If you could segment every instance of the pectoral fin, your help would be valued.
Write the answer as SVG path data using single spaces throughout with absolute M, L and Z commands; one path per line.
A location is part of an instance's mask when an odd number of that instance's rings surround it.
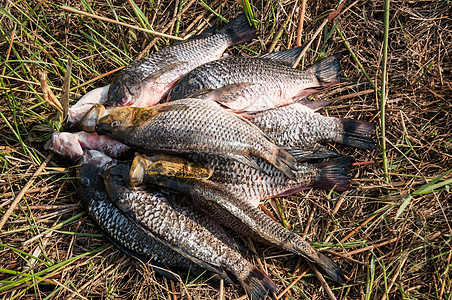
M 143 85 L 148 82 L 157 82 L 158 84 L 157 79 L 158 79 L 165 74 L 174 70 L 181 67 L 181 66 L 189 64 L 187 63 L 189 62 L 180 61 L 166 66 L 154 72 L 142 80 L 142 85 Z
M 258 56 L 256 57 L 260 58 L 267 59 L 292 67 L 292 66 L 298 58 L 298 57 L 305 47 L 307 45 L 303 45 L 295 48 L 282 51 L 266 53 Z
M 222 103 L 228 103 L 236 101 L 236 99 L 242 95 L 244 90 L 249 87 L 256 84 L 254 83 L 236 83 L 234 84 L 226 85 L 226 86 L 215 89 L 201 90 L 194 93 L 194 97 L 210 100 Z

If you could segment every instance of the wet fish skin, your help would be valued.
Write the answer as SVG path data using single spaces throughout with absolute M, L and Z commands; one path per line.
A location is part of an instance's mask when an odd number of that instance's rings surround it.
M 164 269 L 167 267 L 177 267 L 187 269 L 191 269 L 195 274 L 202 274 L 202 269 L 192 262 L 156 240 L 151 236 L 130 221 L 108 198 L 103 180 L 98 174 L 101 173 L 113 163 L 113 160 L 104 154 L 94 150 L 85 151 L 81 165 L 77 168 L 80 199 L 88 214 L 104 235 L 121 250 L 128 255 L 140 260 L 145 263 L 150 263 L 155 271 L 172 280 L 180 281 L 176 274 Z
M 301 148 L 308 147 L 324 142 L 336 142 L 363 149 L 375 149 L 376 145 L 375 141 L 371 136 L 375 134 L 375 126 L 365 121 L 322 116 L 313 109 L 301 103 L 295 103 L 288 105 L 261 112 L 248 119 L 258 127 L 276 143 L 281 146 Z
M 154 235 L 158 236 L 193 259 L 199 264 L 229 280 L 228 276 L 223 269 L 231 272 L 242 285 L 251 299 L 256 299 L 276 290 L 276 286 L 270 278 L 251 264 L 236 250 L 234 241 L 224 230 L 221 226 L 202 213 L 184 204 L 176 199 L 172 201 L 162 195 L 153 194 L 149 195 L 146 189 L 132 189 L 126 187 L 129 169 L 127 165 L 119 165 L 110 169 L 104 175 L 107 192 L 110 198 L 128 217 Z
M 175 43 L 134 62 L 125 68 L 114 78 L 109 91 L 107 100 L 105 104 L 108 106 L 125 106 L 148 107 L 154 105 L 159 102 L 174 83 L 181 77 L 194 68 L 207 62 L 220 58 L 227 47 L 249 41 L 256 37 L 256 30 L 251 28 L 245 14 L 241 14 L 226 25 L 223 29 L 214 34 L 211 29 L 203 34 L 181 42 Z
M 235 161 L 218 156 L 197 154 L 189 154 L 186 159 L 168 155 L 156 155 L 148 156 L 136 154 L 130 170 L 130 178 L 134 185 L 139 185 L 143 183 L 145 176 L 161 174 L 161 175 L 183 179 L 190 178 L 209 180 L 223 185 L 236 196 L 241 198 L 257 208 L 262 200 L 289 195 L 313 187 L 318 187 L 343 191 L 348 189 L 350 180 L 349 168 L 355 160 L 349 157 L 342 157 L 319 163 L 312 164 L 308 163 L 299 163 L 295 172 L 296 180 L 289 179 L 277 169 L 263 160 L 258 158 L 254 159 L 259 166 L 261 171 Z M 196 164 L 200 169 L 211 170 L 211 177 L 198 176 L 199 172 L 193 172 L 188 174 L 178 175 L 172 170 L 175 168 L 174 164 L 180 164 L 180 168 L 187 164 Z
M 116 107 L 97 110 L 101 113 L 97 119 L 95 130 L 100 134 L 110 135 L 119 141 L 142 152 L 203 153 L 210 153 L 229 157 L 235 160 L 239 160 L 254 167 L 258 167 L 250 156 L 261 157 L 273 165 L 290 178 L 295 178 L 291 169 L 295 168 L 296 161 L 289 153 L 273 144 L 260 130 L 248 121 L 222 109 L 217 103 L 198 99 L 184 99 L 148 108 Z M 90 120 L 96 118 L 90 116 Z
M 276 107 L 287 105 L 303 98 L 317 91 L 314 88 L 336 84 L 340 81 L 340 72 L 339 55 L 334 55 L 320 61 L 305 70 L 297 70 L 283 64 L 279 61 L 263 57 L 228 57 L 207 63 L 194 69 L 182 77 L 172 90 L 169 96 L 170 102 L 182 98 L 200 91 L 206 91 L 201 98 L 217 101 L 234 112 L 242 113 L 262 111 Z
M 337 282 L 341 283 L 345 282 L 340 267 L 329 258 L 319 253 L 308 243 L 300 236 L 288 230 L 265 214 L 258 208 L 254 206 L 247 201 L 235 196 L 225 187 L 209 180 L 183 179 L 166 176 L 154 175 L 145 175 L 145 180 L 147 183 L 163 187 L 167 189 L 171 192 L 179 193 L 190 196 L 194 205 L 204 210 L 210 215 L 224 225 L 243 234 L 251 237 L 261 242 L 271 243 L 298 255 L 301 255 L 310 261 L 315 263 Z

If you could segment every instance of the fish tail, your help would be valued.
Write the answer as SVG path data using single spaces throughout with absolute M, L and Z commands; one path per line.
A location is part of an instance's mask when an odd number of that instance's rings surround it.
M 265 299 L 267 295 L 270 295 L 278 289 L 276 285 L 269 276 L 262 271 L 254 267 L 249 273 L 246 278 L 243 279 L 242 283 L 247 294 L 250 299 L 254 300 Z
M 340 119 L 341 123 L 343 127 L 342 142 L 343 144 L 367 150 L 376 149 L 376 143 L 374 139 L 370 136 L 374 135 L 375 131 L 375 125 L 365 121 L 349 119 Z
M 268 161 L 269 162 L 289 178 L 295 181 L 296 177 L 292 171 L 296 169 L 297 162 L 293 156 L 285 150 L 281 148 L 280 148 L 275 145 L 271 157 Z
M 221 29 L 219 33 L 222 33 L 228 36 L 229 40 L 229 46 L 231 46 L 247 42 L 253 39 L 257 38 L 257 30 L 251 27 L 249 22 L 244 12 L 232 20 L 222 29 Z
M 349 189 L 350 179 L 350 168 L 355 161 L 353 157 L 344 156 L 327 161 L 316 164 L 316 166 L 320 169 L 320 173 L 317 179 L 312 184 L 312 186 L 329 190 L 333 189 L 337 191 L 345 191 Z
M 321 86 L 328 86 L 336 84 L 341 82 L 341 66 L 339 62 L 340 58 L 340 54 L 338 54 L 326 58 L 316 63 L 309 68 L 315 75 Z
M 346 281 L 342 271 L 340 267 L 330 258 L 319 252 L 318 253 L 318 257 L 315 262 L 320 268 L 336 282 L 342 284 Z

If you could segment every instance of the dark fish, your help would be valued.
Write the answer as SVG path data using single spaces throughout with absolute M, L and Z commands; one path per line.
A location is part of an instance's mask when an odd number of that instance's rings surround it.
M 166 176 L 145 174 L 145 181 L 150 184 L 160 186 L 170 192 L 174 192 L 190 196 L 194 206 L 199 207 L 207 212 L 210 216 L 226 226 L 241 233 L 251 237 L 259 241 L 276 245 L 291 252 L 304 257 L 310 261 L 315 263 L 325 271 L 334 280 L 341 283 L 345 282 L 341 269 L 336 263 L 326 256 L 318 252 L 307 242 L 300 236 L 286 229 L 280 224 L 268 216 L 250 202 L 243 199 L 232 194 L 227 187 L 209 180 L 188 179 Z
M 215 28 L 211 28 L 203 34 L 181 42 L 176 43 L 150 55 L 134 62 L 125 68 L 113 79 L 105 105 L 110 106 L 124 106 L 147 107 L 154 105 L 160 101 L 170 88 L 174 85 L 177 80 L 192 69 L 205 63 L 220 58 L 227 47 L 246 42 L 256 37 L 256 30 L 251 28 L 245 14 L 241 14 L 217 33 L 213 32 Z
M 79 192 L 81 197 L 81 201 L 88 214 L 97 225 L 101 232 L 117 247 L 128 255 L 137 259 L 145 263 L 149 262 L 156 272 L 172 280 L 180 281 L 178 275 L 166 269 L 169 267 L 178 267 L 191 270 L 199 275 L 203 270 L 187 258 L 182 256 L 178 253 L 130 221 L 111 201 L 108 197 L 105 188 L 103 179 L 98 175 L 107 169 L 112 162 L 111 158 L 97 151 L 87 151 L 83 157 L 81 165 L 77 168 L 79 180 Z
M 295 48 L 281 53 L 270 53 L 263 56 L 251 57 L 228 57 L 207 63 L 194 69 L 184 76 L 180 80 L 174 87 L 169 95 L 170 101 L 188 97 L 192 95 L 198 95 L 202 98 L 217 101 L 234 112 L 243 113 L 261 111 L 293 103 L 317 91 L 314 88 L 337 84 L 340 80 L 340 72 L 339 55 L 329 56 L 303 71 L 295 69 L 281 63 L 281 55 L 285 60 L 287 51 L 293 54 L 300 52 L 300 48 Z
M 170 196 L 166 197 L 155 191 L 150 192 L 148 188 L 134 189 L 127 186 L 129 165 L 121 164 L 111 168 L 103 175 L 107 192 L 113 203 L 137 225 L 146 231 L 170 244 L 172 248 L 185 255 L 203 267 L 217 273 L 230 282 L 226 271 L 232 273 L 242 285 L 250 299 L 259 299 L 276 290 L 276 285 L 266 274 L 255 267 L 239 253 L 232 238 L 225 232 L 223 228 L 209 217 L 175 199 L 171 200 Z
M 267 161 L 290 178 L 295 178 L 291 169 L 295 168 L 296 161 L 288 152 L 278 147 L 267 138 L 258 128 L 248 121 L 230 112 L 225 111 L 215 102 L 196 99 L 185 99 L 147 108 L 122 107 L 106 108 L 99 106 L 92 109 L 84 118 L 81 126 L 87 131 L 95 130 L 100 134 L 110 135 L 117 140 L 131 147 L 143 152 L 202 153 L 221 155 L 240 161 L 253 167 L 259 168 L 251 156 L 260 157 Z
M 342 157 L 315 164 L 304 163 L 298 164 L 294 173 L 297 179 L 293 180 L 289 179 L 277 169 L 262 159 L 254 159 L 262 171 L 257 170 L 241 163 L 217 156 L 193 154 L 188 155 L 188 159 L 167 155 L 156 155 L 147 157 L 137 153 L 130 169 L 130 179 L 133 186 L 142 184 L 145 176 L 162 175 L 183 179 L 192 178 L 208 180 L 221 184 L 230 190 L 235 196 L 239 197 L 257 207 L 262 200 L 289 195 L 307 189 L 314 187 L 344 191 L 348 189 L 350 178 L 349 169 L 355 159 L 348 157 Z M 187 165 L 193 165 L 192 170 L 188 170 Z M 174 171 L 184 169 L 186 173 Z
M 323 116 L 309 107 L 309 102 L 305 105 L 301 103 L 297 103 L 261 112 L 249 119 L 254 124 L 258 127 L 279 146 L 300 148 L 309 147 L 322 142 L 338 142 L 347 145 L 363 149 L 376 149 L 375 141 L 371 136 L 375 134 L 375 126 L 368 122 L 357 120 Z M 311 103 L 316 105 L 316 102 Z
M 52 135 L 51 139 L 46 143 L 45 148 L 59 155 L 74 161 L 83 156 L 85 150 L 97 150 L 111 157 L 116 158 L 123 157 L 128 154 L 133 154 L 132 149 L 108 136 L 98 135 L 97 133 L 79 132 L 63 132 L 55 131 Z

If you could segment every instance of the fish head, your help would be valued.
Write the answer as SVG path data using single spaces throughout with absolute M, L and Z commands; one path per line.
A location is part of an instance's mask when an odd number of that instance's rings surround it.
M 116 196 L 122 194 L 122 190 L 128 185 L 129 177 L 129 165 L 126 163 L 119 163 L 113 166 L 112 166 L 105 171 L 102 175 L 107 193 L 113 200 Z
M 120 136 L 126 134 L 130 134 L 130 130 L 134 123 L 134 117 L 136 110 L 131 107 L 110 107 L 105 109 L 105 111 L 101 113 L 103 114 L 98 116 L 97 121 L 95 125 L 95 131 L 99 134 L 111 136 Z
M 101 152 L 94 150 L 89 150 L 84 152 L 83 156 L 81 158 L 81 163 L 77 170 L 79 181 L 80 189 L 81 191 L 90 192 L 97 190 L 102 186 L 102 180 L 99 175 L 101 173 L 109 166 L 114 163 L 113 159 Z
M 50 139 L 46 142 L 45 147 L 46 150 L 50 150 L 55 153 L 63 157 L 68 158 L 73 161 L 83 156 L 84 154 L 83 150 L 78 137 L 76 134 L 68 132 L 64 132 L 54 131 Z
M 99 104 L 94 104 L 83 117 L 80 121 L 80 127 L 83 131 L 90 132 L 95 132 L 96 122 L 97 124 L 98 119 L 104 115 L 105 113 L 105 108 L 103 105 Z
M 108 92 L 107 100 L 105 103 L 106 106 L 130 106 L 138 100 L 141 96 L 143 89 L 142 79 L 137 73 L 133 72 L 121 72 L 114 78 Z
M 163 154 L 159 154 L 151 156 L 147 156 L 136 154 L 130 170 L 130 179 L 131 185 L 136 186 L 141 184 L 148 179 L 154 179 L 163 177 L 167 177 L 179 179 L 209 179 L 213 174 L 213 169 L 198 165 L 180 157 Z
M 196 98 L 200 94 L 199 91 L 203 91 L 207 89 L 206 88 L 204 80 L 201 80 L 191 74 L 187 74 L 190 76 L 185 76 L 174 86 L 170 92 L 168 97 L 170 101 L 186 98 Z

